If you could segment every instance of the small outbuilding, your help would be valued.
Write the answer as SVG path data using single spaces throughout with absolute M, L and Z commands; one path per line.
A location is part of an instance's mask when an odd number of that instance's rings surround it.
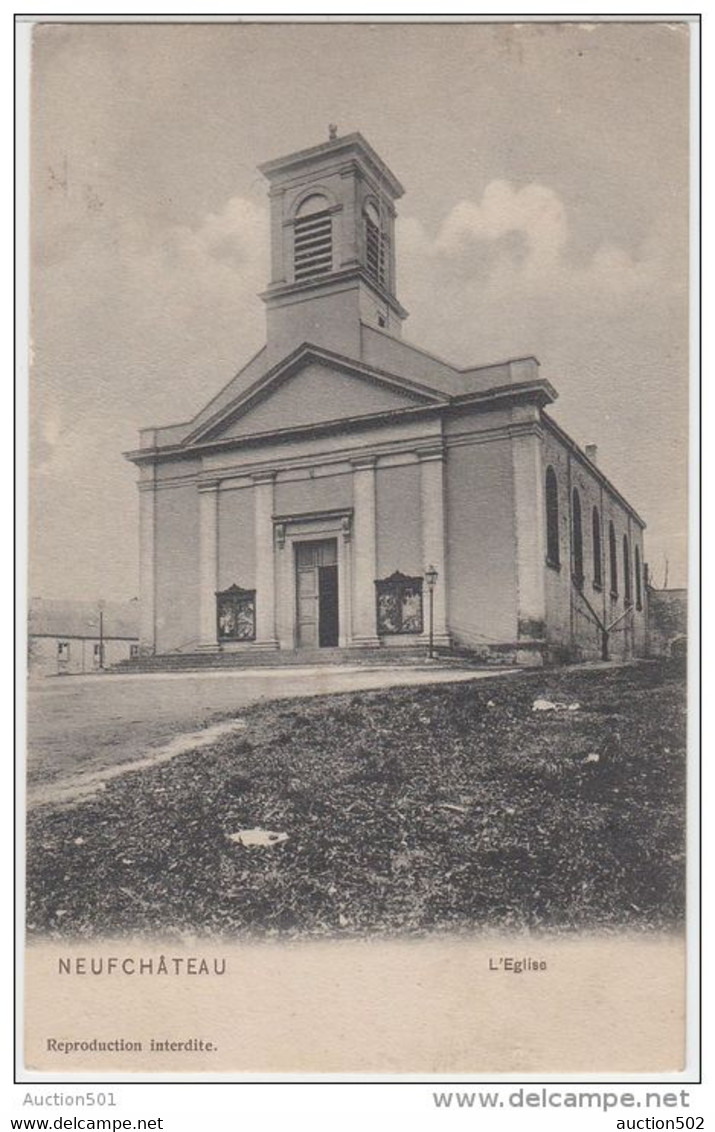
M 109 602 L 68 601 L 33 598 L 30 604 L 28 623 L 28 667 L 30 676 L 48 676 L 94 672 L 139 655 L 139 604 L 137 598 L 125 603 Z

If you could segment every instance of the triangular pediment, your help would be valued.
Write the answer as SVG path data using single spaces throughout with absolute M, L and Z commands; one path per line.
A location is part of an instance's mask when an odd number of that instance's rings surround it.
M 435 404 L 444 404 L 445 398 L 440 393 L 402 378 L 379 372 L 321 350 L 305 347 L 273 369 L 187 439 L 190 444 L 298 430 L 314 425 L 373 417 Z

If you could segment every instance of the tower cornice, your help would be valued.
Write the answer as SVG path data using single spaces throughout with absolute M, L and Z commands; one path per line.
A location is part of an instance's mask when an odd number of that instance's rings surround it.
M 302 168 L 307 168 L 323 162 L 328 158 L 339 157 L 359 157 L 380 183 L 385 186 L 394 199 L 398 199 L 405 193 L 401 183 L 364 137 L 358 131 L 296 152 L 283 157 L 267 161 L 258 166 L 260 172 L 272 183 L 280 179 L 289 179 L 300 174 Z

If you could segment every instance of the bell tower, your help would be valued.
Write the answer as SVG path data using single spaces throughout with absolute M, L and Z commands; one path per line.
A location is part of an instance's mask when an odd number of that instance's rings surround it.
M 396 202 L 404 191 L 398 180 L 359 132 L 340 137 L 332 125 L 328 142 L 268 162 L 258 167 L 270 183 L 271 223 L 271 281 L 261 297 L 267 305 L 267 335 L 269 350 L 285 355 L 305 340 L 350 356 L 359 356 L 361 321 L 399 338 L 402 320 L 408 315 L 396 299 L 394 226 Z

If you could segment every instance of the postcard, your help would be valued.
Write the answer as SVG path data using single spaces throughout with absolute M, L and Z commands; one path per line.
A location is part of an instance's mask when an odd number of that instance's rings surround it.
M 689 642 L 688 499 L 690 336 L 692 19 L 612 20 L 87 20 L 37 17 L 30 34 L 30 413 L 27 810 L 22 1074 L 348 1076 L 678 1075 L 688 1068 L 686 877 Z

